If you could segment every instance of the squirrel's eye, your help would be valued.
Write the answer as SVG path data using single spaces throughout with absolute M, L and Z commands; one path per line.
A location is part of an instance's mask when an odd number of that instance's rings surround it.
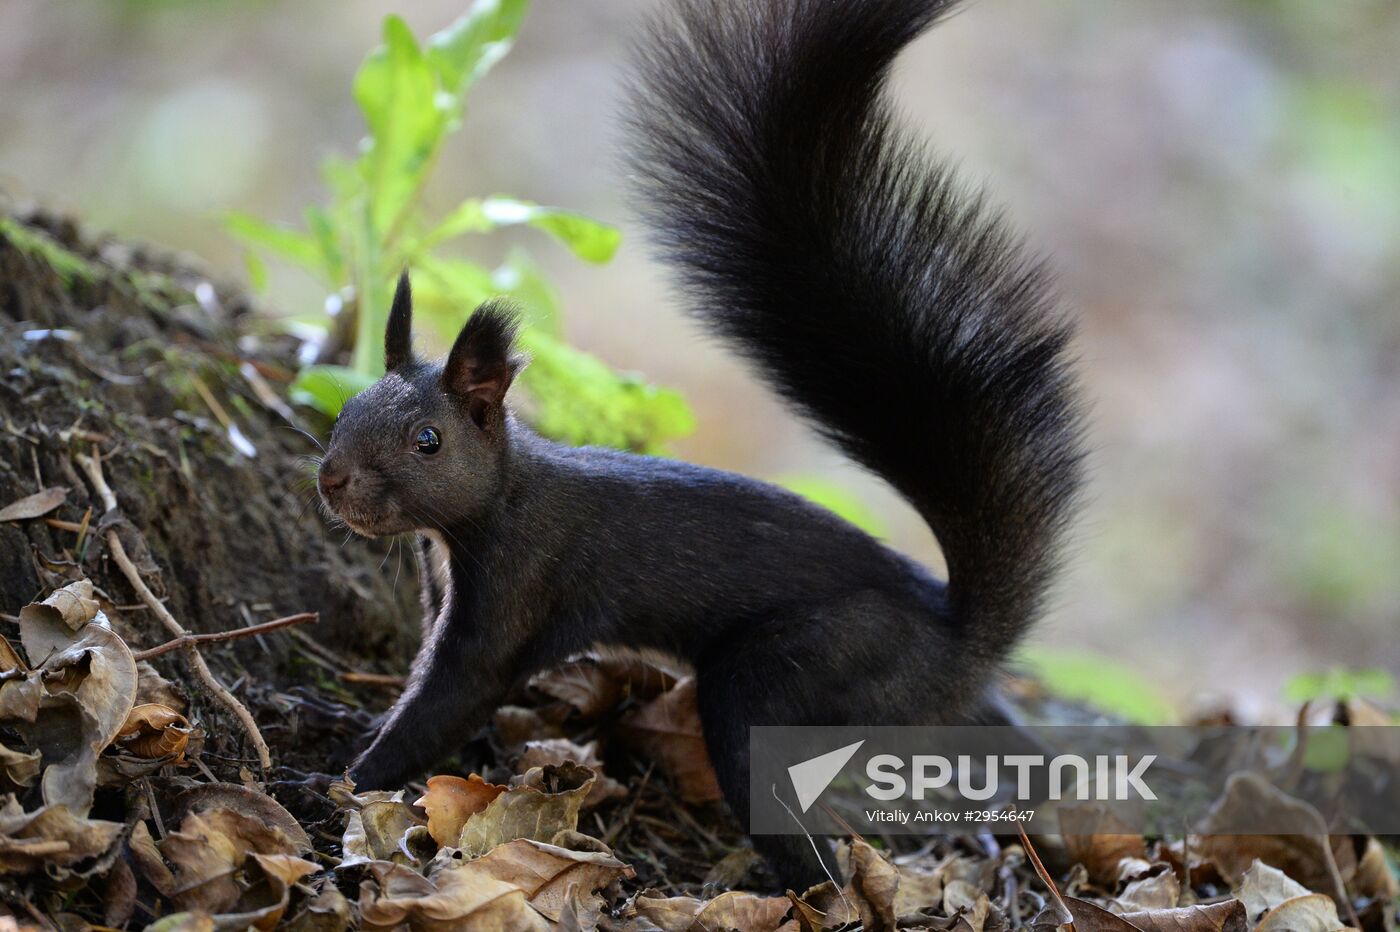
M 425 427 L 418 434 L 415 441 L 415 446 L 418 452 L 425 454 L 434 454 L 441 448 L 441 441 L 439 433 L 435 427 Z

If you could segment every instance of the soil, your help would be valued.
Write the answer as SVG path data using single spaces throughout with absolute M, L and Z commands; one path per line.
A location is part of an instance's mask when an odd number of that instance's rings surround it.
M 97 530 L 115 520 L 125 543 L 176 618 L 191 632 L 218 632 L 306 610 L 320 613 L 319 623 L 301 630 L 233 641 L 203 650 L 220 679 L 240 695 L 294 693 L 344 694 L 338 671 L 403 673 L 418 638 L 417 579 L 409 548 L 342 538 L 317 513 L 313 476 L 318 437 L 329 434 L 329 424 L 309 409 L 288 407 L 283 399 L 296 364 L 297 343 L 257 313 L 249 296 L 210 275 L 196 260 L 81 234 L 72 222 L 42 213 L 0 214 L 0 507 L 54 485 L 68 489 L 65 503 L 42 518 L 0 524 L 0 610 L 9 622 L 21 607 L 53 587 L 85 574 L 99 589 L 112 624 L 136 649 L 169 639 L 110 561 Z M 71 457 L 96 449 L 120 506 L 120 515 L 108 515 Z M 235 727 L 210 729 L 216 749 L 234 759 L 250 758 Z M 309 768 L 334 765 L 297 752 L 305 743 L 289 739 L 274 757 Z M 189 685 L 180 651 L 155 660 L 164 676 Z M 266 738 L 274 745 L 298 732 L 273 723 Z M 218 707 L 191 697 L 214 722 L 220 722 Z

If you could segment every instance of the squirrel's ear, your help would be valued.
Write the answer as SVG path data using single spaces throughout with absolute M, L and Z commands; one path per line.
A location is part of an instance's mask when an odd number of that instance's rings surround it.
M 516 313 L 507 304 L 493 301 L 480 306 L 467 321 L 456 340 L 445 365 L 442 378 L 444 388 L 467 401 L 469 414 L 479 427 L 485 428 L 492 423 L 502 408 L 504 398 L 515 376 L 523 365 L 523 360 L 515 354 L 513 345 L 518 325 Z
M 389 372 L 413 360 L 412 341 L 412 299 L 409 275 L 406 269 L 399 278 L 388 319 L 385 336 L 385 371 Z

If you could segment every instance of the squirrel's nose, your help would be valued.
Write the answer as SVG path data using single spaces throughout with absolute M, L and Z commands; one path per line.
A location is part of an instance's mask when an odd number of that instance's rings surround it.
M 351 480 L 351 474 L 349 470 L 337 465 L 327 464 L 322 465 L 318 473 L 318 482 L 321 492 L 326 495 L 339 491 L 348 486 Z

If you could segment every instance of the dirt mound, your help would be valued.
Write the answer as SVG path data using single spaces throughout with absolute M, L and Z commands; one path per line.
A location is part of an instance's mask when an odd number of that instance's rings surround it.
M 101 533 L 113 525 L 172 614 L 194 633 L 224 631 L 302 611 L 320 612 L 320 622 L 306 632 L 334 652 L 307 650 L 306 636 L 277 632 L 204 651 L 223 681 L 240 689 L 285 689 L 330 675 L 328 653 L 353 670 L 403 670 L 417 640 L 416 575 L 410 554 L 352 539 L 328 528 L 316 510 L 311 471 L 317 444 L 301 430 L 324 437 L 328 426 L 312 412 L 288 405 L 285 388 L 295 368 L 296 344 L 253 313 L 249 297 L 214 279 L 194 261 L 112 241 L 84 238 L 71 223 L 41 214 L 0 216 L 0 506 L 56 488 L 21 514 L 61 501 L 38 516 L 0 522 L 0 611 L 11 617 L 40 593 L 83 575 L 94 581 L 115 629 L 133 645 L 154 646 L 170 637 L 113 564 Z M 121 509 L 109 516 L 73 457 L 97 452 Z M 170 654 L 160 666 L 178 672 L 179 654 Z

